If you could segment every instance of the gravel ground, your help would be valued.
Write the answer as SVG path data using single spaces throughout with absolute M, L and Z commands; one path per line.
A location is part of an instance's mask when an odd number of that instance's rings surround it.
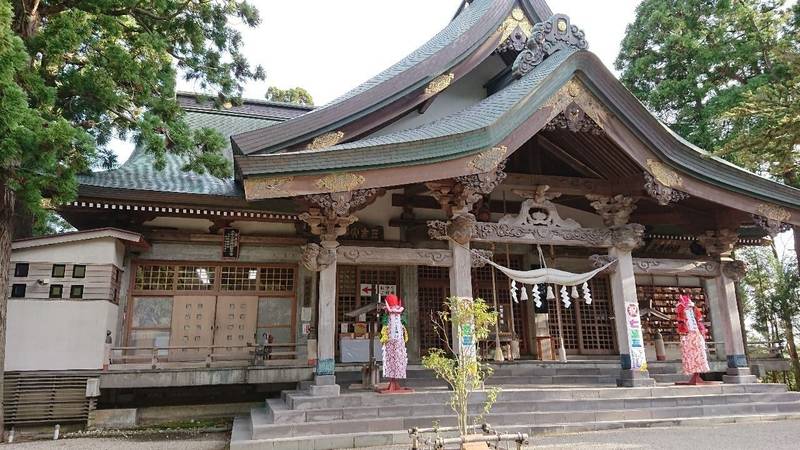
M 542 436 L 535 436 L 528 449 L 551 449 L 555 450 L 578 449 L 608 450 L 617 449 L 662 449 L 666 450 L 711 449 L 721 448 L 728 450 L 744 449 L 795 450 L 800 448 L 800 421 L 777 421 L 722 425 L 710 427 L 638 428 L 614 431 Z M 190 438 L 178 437 L 172 440 L 159 435 L 159 440 L 113 438 L 87 438 L 32 442 L 12 444 L 6 448 L 25 450 L 49 450 L 53 449 L 86 450 L 104 449 L 125 450 L 167 450 L 178 449 L 221 450 L 227 448 L 229 435 L 224 432 L 195 436 Z M 376 447 L 371 450 L 407 450 L 408 446 Z

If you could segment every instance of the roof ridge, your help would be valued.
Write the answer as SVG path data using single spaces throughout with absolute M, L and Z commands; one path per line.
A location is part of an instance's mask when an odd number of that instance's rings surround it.
M 300 109 L 309 111 L 317 108 L 316 106 L 310 105 L 303 105 L 287 102 L 282 102 L 243 97 L 241 99 L 244 104 L 283 107 L 291 109 Z M 213 95 L 200 92 L 182 91 L 177 91 L 176 96 L 189 98 L 190 97 L 195 99 L 199 96 L 203 96 L 211 98 Z

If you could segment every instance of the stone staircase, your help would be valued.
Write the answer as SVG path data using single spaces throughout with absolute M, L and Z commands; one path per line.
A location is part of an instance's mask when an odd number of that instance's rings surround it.
M 661 425 L 695 424 L 800 418 L 800 393 L 787 392 L 784 385 L 770 384 L 683 386 L 660 385 L 652 388 L 618 388 L 599 384 L 595 386 L 569 387 L 554 385 L 546 386 L 504 387 L 486 421 L 498 430 L 527 432 L 533 435 L 553 432 L 580 431 Z M 325 449 L 354 448 L 409 443 L 408 429 L 415 427 L 431 427 L 435 421 L 444 426 L 455 425 L 455 419 L 448 405 L 449 393 L 445 388 L 420 388 L 411 394 L 389 395 L 343 390 L 342 395 L 334 397 L 311 396 L 306 391 L 284 391 L 280 399 L 268 399 L 263 407 L 253 409 L 249 417 L 240 417 L 235 420 L 231 444 L 231 450 L 250 449 Z M 597 377 L 598 382 L 611 375 L 603 373 L 571 375 L 567 372 L 548 375 L 567 382 L 572 376 Z M 485 397 L 485 392 L 474 393 L 471 405 L 472 412 L 477 414 Z M 505 381 L 519 381 L 512 369 L 509 375 L 497 375 Z

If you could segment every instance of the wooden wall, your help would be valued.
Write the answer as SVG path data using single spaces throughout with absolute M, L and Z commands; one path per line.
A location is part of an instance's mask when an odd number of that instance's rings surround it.
M 54 277 L 52 274 L 54 263 L 34 262 L 29 263 L 28 275 L 24 277 L 14 277 L 16 264 L 26 262 L 17 260 L 11 262 L 9 270 L 9 297 L 13 284 L 26 284 L 26 290 L 24 299 L 49 299 L 50 285 L 59 284 L 63 286 L 61 299 L 70 299 L 70 290 L 73 285 L 83 285 L 83 300 L 106 300 L 117 304 L 119 292 L 121 271 L 114 264 L 85 264 L 85 278 L 73 278 L 73 270 L 74 264 L 65 264 L 64 278 Z M 48 280 L 49 284 L 40 284 L 37 280 Z

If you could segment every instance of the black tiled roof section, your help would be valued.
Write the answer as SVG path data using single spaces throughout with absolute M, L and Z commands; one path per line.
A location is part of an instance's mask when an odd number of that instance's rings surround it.
M 232 178 L 220 179 L 208 174 L 198 174 L 181 170 L 188 160 L 186 157 L 168 154 L 166 167 L 160 171 L 154 168 L 153 157 L 137 146 L 128 160 L 117 169 L 84 175 L 78 177 L 80 185 L 114 189 L 140 190 L 182 194 L 195 194 L 243 198 L 243 192 Z M 229 135 L 236 133 L 264 127 L 277 122 L 259 118 L 222 114 L 214 110 L 200 111 L 188 110 L 186 114 L 187 123 L 194 129 L 207 127 L 217 130 L 225 137 L 226 147 L 224 151 L 226 158 L 232 161 Z
M 209 99 L 202 99 L 199 95 L 192 93 L 178 93 L 177 100 L 180 106 L 187 111 L 212 111 L 221 115 L 223 114 L 256 117 L 280 121 L 288 120 L 306 113 L 314 109 L 312 106 L 307 106 L 278 102 L 273 102 L 264 100 L 244 99 L 241 105 L 234 105 L 229 108 L 216 108 L 213 101 Z

